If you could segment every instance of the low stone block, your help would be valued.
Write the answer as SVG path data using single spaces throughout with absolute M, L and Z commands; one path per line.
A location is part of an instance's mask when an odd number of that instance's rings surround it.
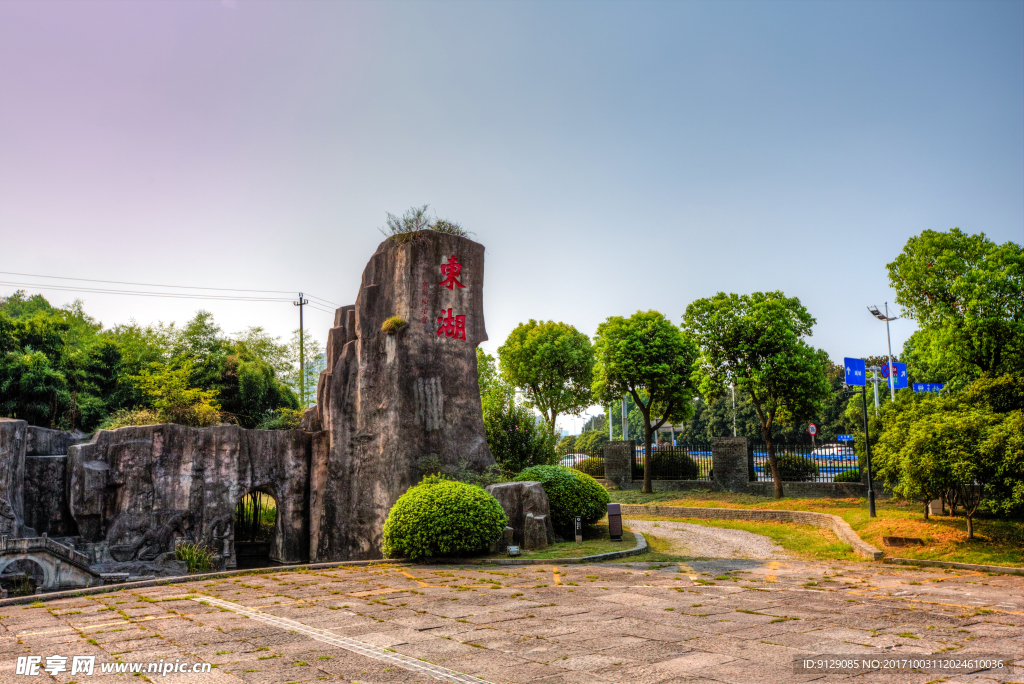
M 531 514 L 534 518 L 543 519 L 546 537 L 542 546 L 546 546 L 555 536 L 553 526 L 550 519 L 550 510 L 548 498 L 539 482 L 526 481 L 502 483 L 488 486 L 486 490 L 499 501 L 509 519 L 509 525 L 514 531 L 515 543 L 526 548 L 524 541 L 524 533 L 527 516 Z
M 527 550 L 542 548 L 547 547 L 549 540 L 546 527 L 549 524 L 547 515 L 536 516 L 531 513 L 527 513 L 524 520 L 523 539 L 522 547 Z

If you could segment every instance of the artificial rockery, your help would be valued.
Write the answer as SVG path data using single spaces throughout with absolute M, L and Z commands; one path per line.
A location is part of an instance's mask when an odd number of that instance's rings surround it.
M 477 373 L 476 346 L 487 339 L 482 302 L 484 247 L 464 236 L 423 229 L 382 241 L 364 270 L 355 303 L 338 309 L 327 339 L 327 364 L 318 381 L 316 405 L 305 412 L 299 429 L 267 431 L 228 425 L 203 428 L 161 423 L 100 431 L 91 436 L 29 426 L 22 420 L 0 419 L 0 534 L 10 539 L 43 538 L 71 550 L 71 557 L 98 582 L 106 578 L 181 573 L 184 565 L 174 559 L 175 543 L 198 542 L 215 552 L 214 567 L 234 568 L 239 563 L 233 524 L 236 507 L 245 495 L 260 491 L 274 498 L 278 510 L 269 546 L 269 559 L 280 564 L 382 558 L 382 529 L 391 506 L 430 469 L 485 472 L 496 465 L 485 438 Z M 75 582 L 48 576 L 47 587 Z M 0 555 L 0 571 L 18 555 Z

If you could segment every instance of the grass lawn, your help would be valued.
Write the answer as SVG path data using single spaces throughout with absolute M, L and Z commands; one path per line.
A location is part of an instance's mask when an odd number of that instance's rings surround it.
M 936 516 L 924 521 L 922 504 L 883 499 L 876 501 L 877 518 L 869 519 L 866 499 L 794 498 L 777 499 L 752 495 L 699 491 L 676 491 L 645 494 L 634 491 L 614 490 L 609 492 L 613 501 L 635 504 L 813 511 L 837 515 L 846 520 L 862 539 L 885 552 L 887 556 L 1019 567 L 1024 567 L 1024 522 L 975 517 L 975 539 L 967 540 L 966 519 L 962 517 Z M 881 539 L 887 536 L 914 537 L 924 540 L 924 546 L 886 547 Z M 729 521 L 698 521 L 694 523 L 726 527 L 737 525 L 763 525 L 768 523 Z M 808 542 L 806 549 L 814 553 L 823 551 Z M 789 548 L 780 538 L 780 545 Z
M 609 538 L 609 530 L 606 522 L 600 522 L 596 525 L 584 528 L 583 542 L 578 544 L 574 541 L 557 543 L 540 550 L 528 551 L 523 550 L 518 557 L 532 559 L 575 558 L 617 551 L 630 550 L 636 546 L 636 537 L 630 532 L 623 530 L 622 542 L 612 542 Z M 507 553 L 499 552 L 483 558 L 508 558 Z
M 808 560 L 835 560 L 864 561 L 864 558 L 855 554 L 851 546 L 839 540 L 832 531 L 807 525 L 785 522 L 740 521 L 734 520 L 712 520 L 693 518 L 672 518 L 649 516 L 644 516 L 644 520 L 659 520 L 681 522 L 714 527 L 742 530 L 768 537 L 798 558 Z M 657 538 L 657 532 L 644 534 L 653 552 L 664 556 L 652 560 L 675 560 L 680 557 L 673 555 L 669 541 Z M 643 555 L 636 558 L 643 559 Z

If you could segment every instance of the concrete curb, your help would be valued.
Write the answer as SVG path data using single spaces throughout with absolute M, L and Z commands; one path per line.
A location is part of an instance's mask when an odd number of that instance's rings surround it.
M 985 572 L 992 573 L 1024 575 L 1024 568 L 1008 566 L 996 566 L 932 560 L 900 558 L 888 558 L 883 561 L 887 563 L 906 565 L 913 565 L 959 569 Z
M 856 554 L 873 560 L 882 560 L 884 553 L 862 540 L 852 529 L 848 523 L 837 515 L 802 511 L 689 507 L 641 505 L 639 504 L 621 504 L 622 515 L 714 519 L 738 519 L 760 521 L 784 521 L 824 528 L 833 531 L 840 540 L 851 545 Z
M 464 560 L 456 564 L 493 565 L 513 566 L 522 565 L 558 565 L 581 564 L 611 560 L 642 554 L 647 551 L 648 545 L 642 534 L 634 532 L 637 542 L 636 546 L 631 549 L 575 558 L 525 559 L 508 558 L 504 559 L 474 559 Z M 450 564 L 460 559 L 437 559 L 437 562 L 445 561 Z
M 380 559 L 376 560 L 355 561 L 309 564 L 291 564 L 274 566 L 263 568 L 246 569 L 200 574 L 196 574 L 120 583 L 76 589 L 0 599 L 0 607 L 70 598 L 157 586 L 203 581 L 241 576 L 281 572 L 313 570 L 347 566 L 359 566 L 383 564 L 408 563 L 406 559 Z

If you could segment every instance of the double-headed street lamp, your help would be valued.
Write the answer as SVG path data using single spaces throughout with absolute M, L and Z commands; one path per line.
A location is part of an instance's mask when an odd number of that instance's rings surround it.
M 895 382 L 893 376 L 894 369 L 893 364 L 891 350 L 891 339 L 889 331 L 889 321 L 895 320 L 899 317 L 889 317 L 888 307 L 886 301 L 884 315 L 875 305 L 867 307 L 870 313 L 878 319 L 886 322 L 887 339 L 888 347 L 888 374 L 891 398 L 894 402 L 894 396 Z M 877 383 L 876 385 L 876 407 L 877 405 Z

